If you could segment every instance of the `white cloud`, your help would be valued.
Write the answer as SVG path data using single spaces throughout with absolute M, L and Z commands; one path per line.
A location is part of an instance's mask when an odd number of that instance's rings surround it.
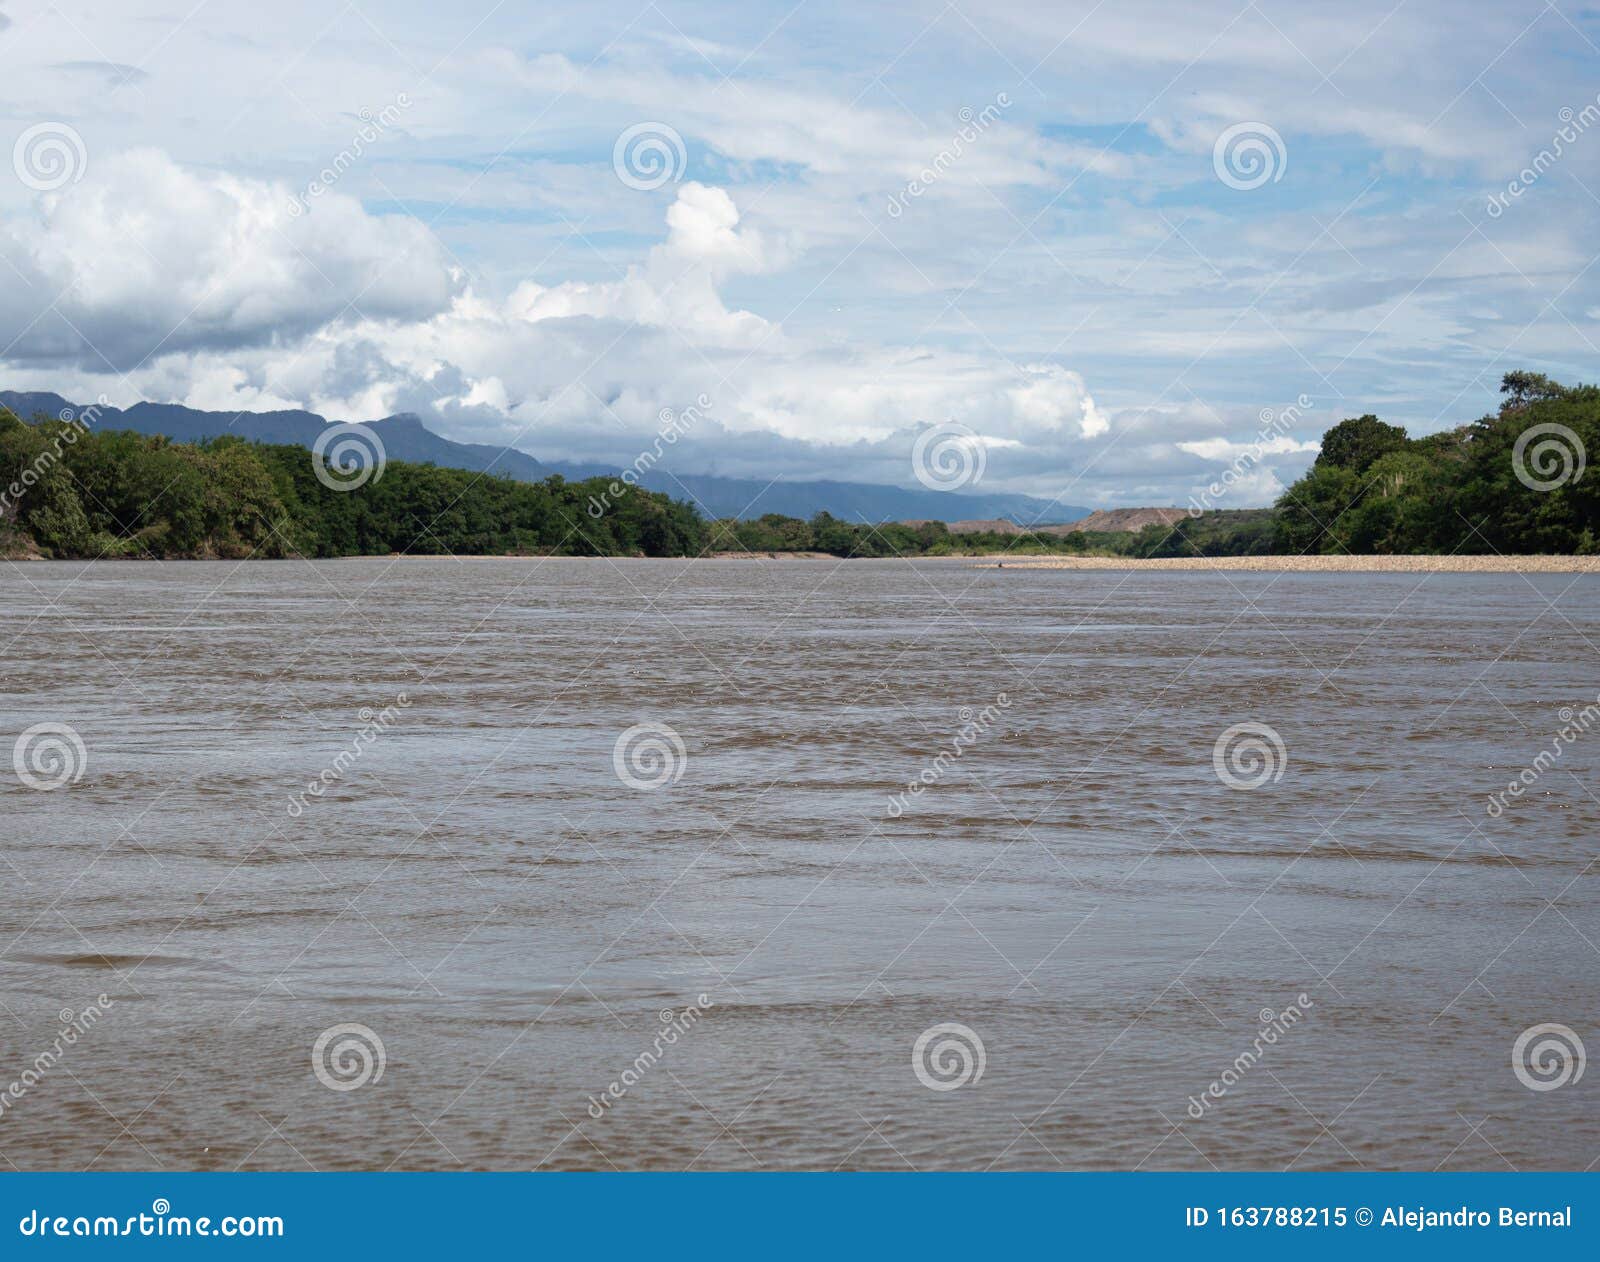
M 949 350 L 830 345 L 791 338 L 775 323 L 726 305 L 718 281 L 765 268 L 776 256 L 770 243 L 741 227 L 738 208 L 723 189 L 688 183 L 665 212 L 666 238 L 616 281 L 519 284 L 504 302 L 463 290 L 442 310 L 427 312 L 445 286 L 424 287 L 419 319 L 378 318 L 362 304 L 363 318 L 336 318 L 298 338 L 262 346 L 232 334 L 255 328 L 237 308 L 219 299 L 192 336 L 170 339 L 163 358 L 107 391 L 120 402 L 131 390 L 213 409 L 305 406 L 339 419 L 366 419 L 403 409 L 430 412 L 454 438 L 515 444 L 547 458 L 613 461 L 630 458 L 656 429 L 661 408 L 680 408 L 704 393 L 713 399 L 712 421 L 678 446 L 679 469 L 765 476 L 803 472 L 862 480 L 910 481 L 910 446 L 921 427 L 949 418 L 963 419 L 982 433 L 998 467 L 1041 487 L 1058 480 L 1081 457 L 1081 444 L 1108 429 L 1081 376 L 1046 362 L 1019 368 L 1002 359 Z M 267 190 L 237 182 L 200 182 L 161 161 L 141 159 L 168 192 L 207 193 L 220 204 L 194 222 L 197 240 L 251 215 L 272 218 L 275 207 Z M 246 289 L 267 304 L 293 302 L 295 271 L 273 277 L 280 253 L 245 260 Z M 126 282 L 94 296 L 97 319 L 133 321 L 137 301 Z M 243 239 L 260 247 L 298 226 L 286 220 Z M 282 328 L 282 319 L 263 309 L 263 328 Z M 334 205 L 343 222 L 359 209 Z M 145 337 L 160 330 L 145 314 Z M 338 316 L 330 302 L 313 313 Z M 79 217 L 99 226 L 99 213 Z
M 1019 426 L 1033 433 L 1059 432 L 1068 425 L 1074 425 L 1079 436 L 1091 439 L 1107 431 L 1110 423 L 1100 413 L 1079 375 L 1048 364 L 1038 364 L 1024 370 L 1025 383 L 1007 391 L 1012 413 Z
M 676 329 L 686 341 L 729 346 L 754 346 L 776 333 L 773 325 L 749 312 L 729 312 L 717 291 L 717 281 L 734 272 L 762 272 L 777 257 L 759 232 L 739 229 L 740 215 L 727 191 L 691 182 L 683 185 L 667 212 L 668 236 L 664 243 L 651 249 L 645 265 L 628 267 L 624 276 L 615 282 L 572 281 L 551 287 L 525 280 L 511 294 L 506 311 L 527 322 L 584 316 Z M 488 308 L 472 303 L 470 315 L 493 315 Z
M 1320 443 L 1312 441 L 1300 441 L 1285 437 L 1277 437 L 1263 441 L 1240 442 L 1221 436 L 1202 440 L 1180 442 L 1176 444 L 1179 449 L 1209 461 L 1226 462 L 1250 453 L 1266 455 L 1319 451 Z
M 5 357 L 128 369 L 154 355 L 206 347 L 238 348 L 266 342 L 285 343 L 345 318 L 419 319 L 445 307 L 455 286 L 438 240 L 412 218 L 369 216 L 354 199 L 329 192 L 298 217 L 291 214 L 288 188 L 226 174 L 199 173 L 180 167 L 160 151 L 142 150 L 113 156 L 95 164 L 81 184 L 39 198 L 33 214 L 11 219 L 0 236 L 0 253 L 23 282 L 0 289 L 0 318 L 18 332 Z

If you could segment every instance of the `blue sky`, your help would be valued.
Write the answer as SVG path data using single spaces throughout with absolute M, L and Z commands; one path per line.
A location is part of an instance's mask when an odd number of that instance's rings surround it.
M 708 397 L 710 417 L 672 451 L 676 469 L 753 477 L 831 477 L 910 484 L 916 434 L 953 421 L 985 448 L 983 485 L 1085 504 L 1187 503 L 1284 408 L 1297 408 L 1226 502 L 1265 503 L 1310 460 L 1323 427 L 1367 410 L 1426 433 L 1489 411 L 1500 373 L 1519 366 L 1592 381 L 1600 336 L 1600 8 L 1582 4 L 1347 3 L 779 4 L 279 4 L 265 23 L 259 6 L 211 0 L 105 5 L 0 1 L 3 110 L 14 167 L 0 189 L 0 344 L 8 386 L 225 409 L 306 406 L 344 420 L 415 409 L 452 438 L 514 445 L 545 458 L 628 460 L 654 441 L 663 413 Z

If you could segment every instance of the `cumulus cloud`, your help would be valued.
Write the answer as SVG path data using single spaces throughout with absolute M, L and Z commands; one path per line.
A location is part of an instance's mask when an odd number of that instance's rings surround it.
M 50 360 L 16 383 L 68 389 L 60 365 L 74 363 L 86 398 L 104 391 L 119 403 L 143 396 L 222 411 L 306 407 L 348 421 L 414 410 L 454 439 L 516 446 L 545 459 L 623 465 L 650 443 L 663 413 L 709 397 L 708 418 L 673 446 L 673 471 L 768 479 L 822 477 L 909 484 L 915 437 L 930 425 L 953 419 L 970 427 L 987 448 L 986 485 L 1094 504 L 1124 498 L 1173 500 L 1180 489 L 1201 485 L 1236 452 L 1210 408 L 1100 409 L 1081 374 L 1048 361 L 1026 363 L 939 346 L 884 347 L 795 336 L 759 314 L 729 306 L 721 286 L 788 263 L 788 245 L 750 227 L 727 189 L 687 181 L 664 210 L 661 239 L 614 279 L 520 282 L 501 300 L 456 282 L 437 245 L 413 220 L 371 216 L 352 200 L 330 193 L 296 218 L 283 189 L 265 183 L 180 169 L 162 155 L 145 153 L 114 160 L 89 196 L 57 199 L 7 239 L 37 277 L 69 282 L 62 303 L 71 338 L 48 326 L 23 338 L 24 358 Z M 1263 451 L 1258 490 L 1273 492 L 1272 461 L 1315 445 L 1282 438 Z M 129 374 L 108 382 L 107 360 Z
M 528 323 L 583 316 L 674 328 L 687 341 L 729 346 L 757 344 L 777 332 L 772 324 L 749 312 L 729 312 L 717 290 L 717 282 L 733 272 L 763 272 L 779 258 L 774 248 L 756 231 L 739 228 L 740 214 L 727 191 L 691 182 L 682 186 L 666 214 L 668 233 L 665 243 L 651 249 L 646 264 L 628 267 L 624 276 L 615 282 L 570 282 L 547 287 L 530 280 L 519 285 L 510 296 L 506 312 Z M 466 304 L 461 313 L 469 318 L 496 315 L 480 304 Z
M 0 233 L 0 253 L 20 281 L 0 289 L 0 319 L 17 332 L 4 357 L 125 371 L 160 355 L 200 349 L 237 349 L 265 343 L 287 345 L 319 329 L 350 319 L 418 320 L 447 307 L 457 286 L 437 239 L 412 218 L 370 216 L 355 199 L 331 193 L 313 202 L 308 213 L 294 215 L 289 188 L 223 173 L 202 173 L 181 167 L 160 151 L 139 150 L 98 161 L 82 182 L 40 197 L 28 213 L 12 218 Z

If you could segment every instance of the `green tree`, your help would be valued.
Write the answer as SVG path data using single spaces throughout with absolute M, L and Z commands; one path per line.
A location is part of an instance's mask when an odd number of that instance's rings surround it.
M 1525 371 L 1512 371 L 1503 376 L 1500 391 L 1505 397 L 1502 407 L 1521 407 L 1531 403 L 1557 399 L 1568 393 L 1567 388 L 1553 381 L 1544 374 Z
M 1291 554 L 1333 553 L 1348 550 L 1351 524 L 1346 515 L 1359 496 L 1363 480 L 1355 471 L 1337 464 L 1323 464 L 1319 461 L 1299 480 L 1286 490 L 1277 503 L 1277 544 L 1280 551 Z
M 1333 466 L 1350 470 L 1358 474 L 1365 472 L 1375 461 L 1391 452 L 1402 449 L 1408 442 L 1405 428 L 1384 423 L 1372 414 L 1343 420 L 1324 434 L 1320 452 L 1315 463 L 1319 466 Z

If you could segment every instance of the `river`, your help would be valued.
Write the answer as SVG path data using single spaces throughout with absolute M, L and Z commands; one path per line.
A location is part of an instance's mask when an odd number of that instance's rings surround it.
M 1519 1037 L 1551 1022 L 1600 1047 L 1597 731 L 1585 731 L 1600 684 L 1600 599 L 1589 575 L 1030 572 L 952 562 L 441 559 L 4 565 L 0 577 L 0 1079 L 0 1156 L 19 1169 L 1588 1168 L 1600 1154 L 1599 1077 L 1512 1064 Z

